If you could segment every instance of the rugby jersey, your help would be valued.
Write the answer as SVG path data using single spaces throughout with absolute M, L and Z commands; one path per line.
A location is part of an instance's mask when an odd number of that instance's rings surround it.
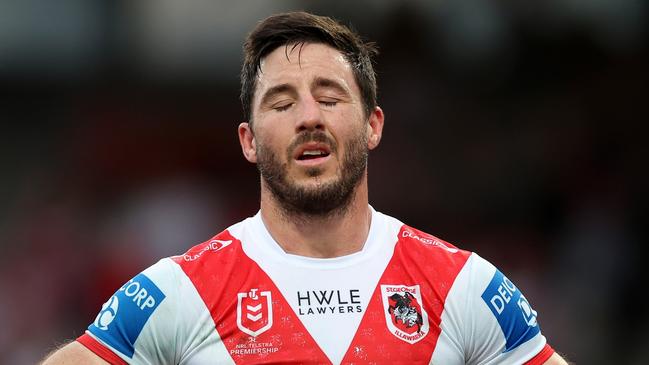
M 372 363 L 445 364 L 541 364 L 554 353 L 540 330 L 536 312 L 518 288 L 500 271 L 477 254 L 459 249 L 451 244 L 372 209 L 371 227 L 362 251 L 347 256 L 325 259 L 309 258 L 285 253 L 267 231 L 260 213 L 234 225 L 207 241 L 192 248 L 182 255 L 162 259 L 127 282 L 103 305 L 95 320 L 77 341 L 111 364 L 248 364 L 271 363 L 332 364 Z

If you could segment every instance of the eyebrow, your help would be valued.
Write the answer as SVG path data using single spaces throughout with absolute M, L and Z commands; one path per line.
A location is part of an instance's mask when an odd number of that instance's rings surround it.
M 312 91 L 318 88 L 327 88 L 332 89 L 346 96 L 350 96 L 350 92 L 347 88 L 337 81 L 332 79 L 321 77 L 317 77 L 311 84 L 311 89 Z
M 263 105 L 269 103 L 272 98 L 279 94 L 286 93 L 290 94 L 293 96 L 297 95 L 297 90 L 292 85 L 285 83 L 277 85 L 270 88 L 266 91 L 262 97 L 260 104 Z

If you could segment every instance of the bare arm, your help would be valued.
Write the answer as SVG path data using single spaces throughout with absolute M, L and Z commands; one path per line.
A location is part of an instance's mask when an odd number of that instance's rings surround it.
M 84 364 L 93 365 L 104 365 L 109 364 L 77 341 L 73 341 L 55 351 L 46 358 L 40 365 L 86 365 Z

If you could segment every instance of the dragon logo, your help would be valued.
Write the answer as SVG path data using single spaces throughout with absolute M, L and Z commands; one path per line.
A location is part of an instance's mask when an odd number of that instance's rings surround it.
M 381 289 L 385 312 L 387 326 L 391 333 L 401 340 L 414 344 L 426 336 L 429 329 L 428 316 L 424 309 L 419 285 L 412 286 L 398 285 L 381 285 Z
M 392 315 L 397 326 L 399 321 L 408 329 L 417 325 L 417 332 L 421 332 L 421 326 L 423 323 L 422 316 L 419 309 L 415 306 L 416 302 L 414 295 L 409 292 L 405 292 L 403 295 L 396 293 L 389 297 L 389 303 L 388 312 Z

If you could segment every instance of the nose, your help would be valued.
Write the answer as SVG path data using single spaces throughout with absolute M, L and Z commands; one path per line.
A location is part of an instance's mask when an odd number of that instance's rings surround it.
M 298 115 L 296 126 L 296 131 L 299 132 L 307 130 L 324 130 L 324 123 L 319 103 L 314 98 L 308 98 L 301 103 L 300 111 Z

